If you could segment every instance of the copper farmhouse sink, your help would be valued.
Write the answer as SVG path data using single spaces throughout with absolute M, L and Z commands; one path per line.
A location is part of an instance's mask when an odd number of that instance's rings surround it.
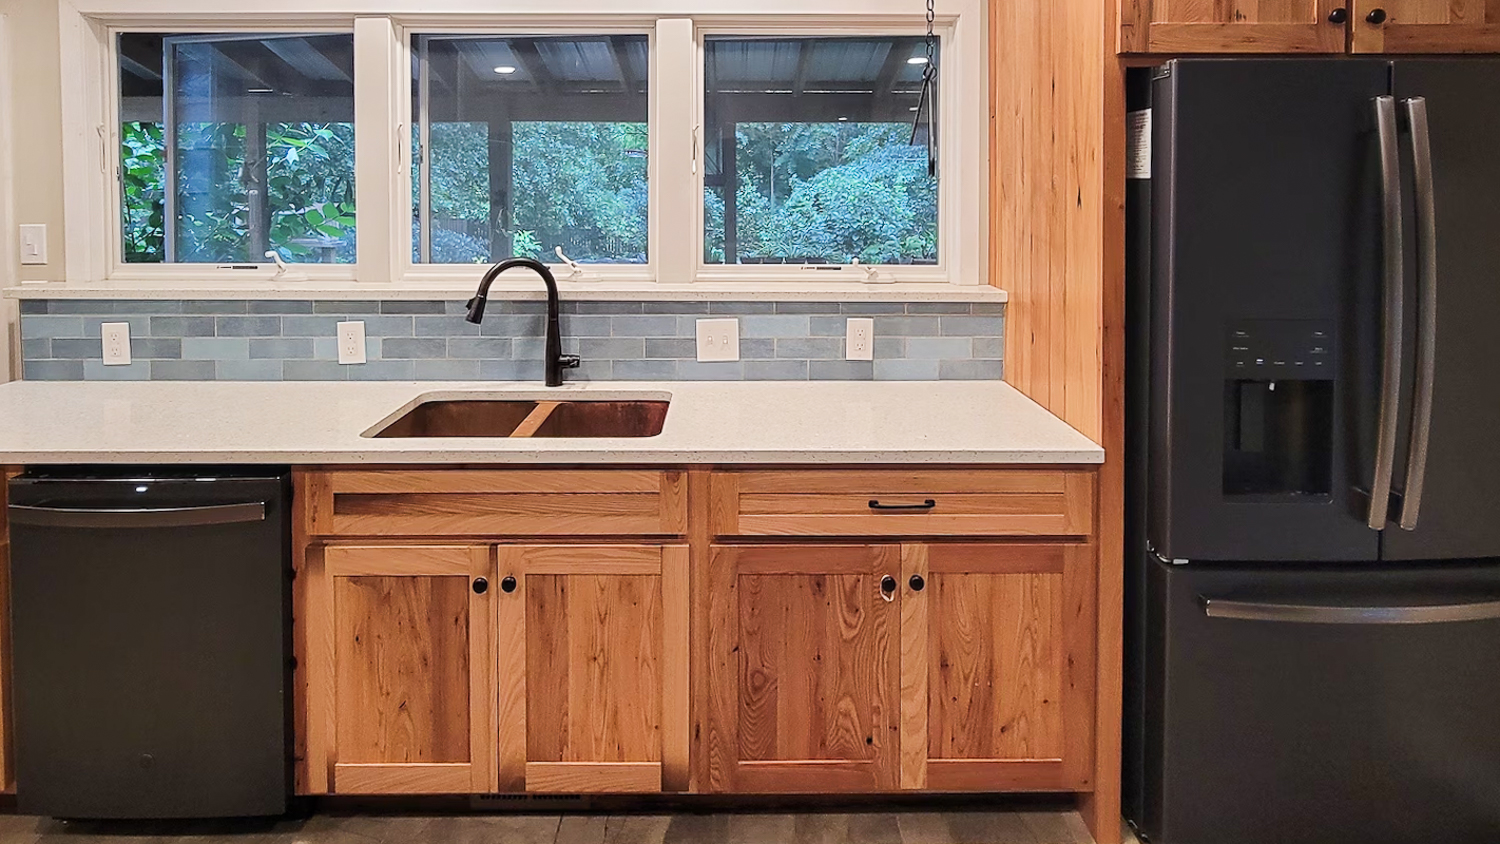
M 454 437 L 479 438 L 637 438 L 652 437 L 661 433 L 669 405 L 669 401 L 611 400 L 549 401 L 486 399 L 424 401 L 371 435 L 378 438 L 431 438 Z

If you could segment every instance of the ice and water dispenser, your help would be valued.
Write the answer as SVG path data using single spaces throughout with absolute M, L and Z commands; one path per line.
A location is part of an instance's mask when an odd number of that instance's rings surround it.
M 1335 371 L 1332 322 L 1317 320 L 1245 320 L 1231 322 L 1227 328 L 1224 397 L 1223 492 L 1226 496 L 1325 496 L 1331 493 Z

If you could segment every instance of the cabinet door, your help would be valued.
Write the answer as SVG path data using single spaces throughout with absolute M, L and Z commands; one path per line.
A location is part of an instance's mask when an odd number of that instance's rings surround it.
M 1081 790 L 1089 785 L 1092 760 L 1095 660 L 1094 547 L 1060 544 L 992 544 L 984 545 L 905 545 L 901 588 L 902 712 L 901 788 L 938 791 Z
M 401 794 L 492 792 L 493 788 L 494 730 L 492 725 L 491 592 L 480 578 L 491 578 L 491 554 L 488 546 L 365 546 L 325 548 L 324 567 L 331 599 L 332 669 L 331 734 L 332 790 L 336 793 Z
M 500 546 L 498 607 L 499 785 L 502 791 L 595 793 L 685 791 L 688 778 L 688 554 L 686 546 L 537 546 Z
M 898 746 L 899 668 L 897 582 L 901 562 L 898 545 L 850 546 L 714 546 L 709 567 L 706 787 L 711 791 L 820 793 L 895 790 Z
M 1195 53 L 1343 53 L 1350 16 L 1346 8 L 1348 0 L 1120 0 L 1120 53 L 1190 54 Z
M 1500 52 L 1500 0 L 1353 0 L 1353 53 L 1483 53 Z

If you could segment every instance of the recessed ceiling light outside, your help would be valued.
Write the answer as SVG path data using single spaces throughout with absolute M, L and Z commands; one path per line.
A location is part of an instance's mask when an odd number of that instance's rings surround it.
M 921 56 L 915 56 L 908 59 L 907 63 L 911 65 L 923 65 L 928 63 L 928 58 Z
M 514 66 L 502 65 L 494 68 L 495 73 L 503 75 L 509 75 L 517 72 L 517 68 Z
M 247 93 L 252 94 L 268 94 L 274 92 L 272 88 L 261 87 L 259 88 L 251 88 L 247 89 Z

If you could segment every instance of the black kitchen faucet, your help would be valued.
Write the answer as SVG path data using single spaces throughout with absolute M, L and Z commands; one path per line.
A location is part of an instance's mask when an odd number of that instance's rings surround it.
M 467 321 L 474 324 L 481 324 L 483 318 L 489 289 L 495 278 L 508 269 L 519 267 L 531 269 L 541 277 L 547 289 L 547 311 L 545 335 L 545 385 L 551 387 L 562 386 L 562 369 L 567 368 L 577 368 L 580 364 L 580 357 L 575 355 L 562 355 L 559 319 L 559 296 L 555 278 L 545 265 L 533 259 L 514 257 L 494 265 L 483 276 L 475 296 L 467 302 Z

